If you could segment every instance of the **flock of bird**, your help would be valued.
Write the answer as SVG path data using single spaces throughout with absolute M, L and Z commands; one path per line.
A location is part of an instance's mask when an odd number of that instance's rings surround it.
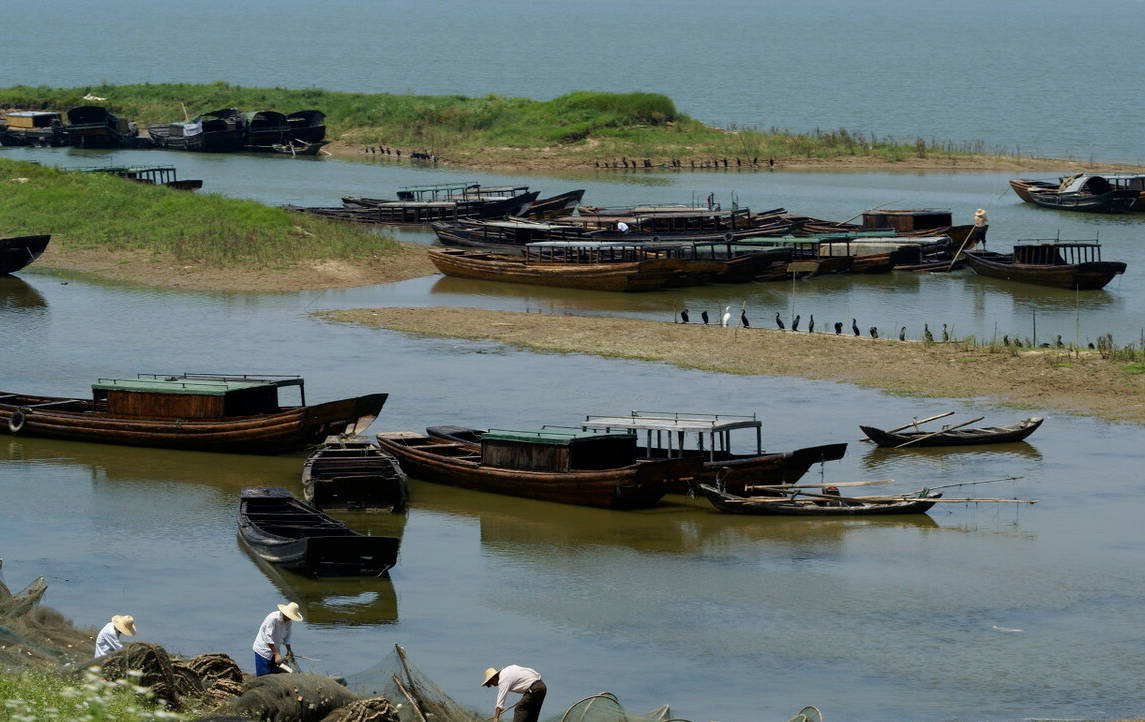
M 1022 348 L 1024 343 L 1017 337 L 1012 339 L 1006 334 L 1001 341 L 1004 346 Z M 730 325 L 732 317 L 730 306 L 726 306 L 720 318 L 720 327 L 726 327 Z M 744 305 L 741 309 L 739 320 L 742 328 L 752 328 Z M 929 328 L 928 323 L 924 323 L 923 338 L 928 344 L 936 341 L 935 335 Z M 790 331 L 798 333 L 802 317 L 797 313 L 791 321 Z M 951 340 L 950 332 L 947 323 L 942 323 L 941 341 L 945 343 Z M 863 336 L 856 318 L 851 319 L 851 332 L 855 337 Z M 777 329 L 783 331 L 788 330 L 779 312 L 775 313 L 775 322 Z M 806 333 L 814 333 L 816 327 L 814 315 L 810 313 L 806 329 Z M 686 324 L 691 323 L 689 310 L 685 308 L 680 311 L 680 322 Z M 1059 333 L 1054 344 L 1042 343 L 1039 347 L 1046 348 L 1053 346 L 1060 348 L 1065 346 Z M 701 324 L 705 326 L 712 325 L 708 312 L 705 310 L 700 313 Z M 844 323 L 836 321 L 833 325 L 834 335 L 843 334 Z M 900 341 L 907 341 L 907 326 L 901 326 L 897 335 Z M 868 333 L 871 338 L 879 339 L 879 332 L 877 326 L 869 326 Z M 1094 348 L 1094 344 L 1090 343 L 1089 348 Z
M 720 326 L 726 327 L 730 325 L 732 317 L 730 306 L 726 306 L 720 318 Z M 741 309 L 739 320 L 742 328 L 752 328 L 744 305 Z M 800 331 L 801 315 L 797 314 L 791 321 L 790 331 L 796 332 Z M 810 313 L 806 329 L 806 333 L 814 333 L 816 326 L 814 315 Z M 778 330 L 788 330 L 780 313 L 776 312 L 775 323 Z M 852 317 L 851 326 L 851 331 L 854 336 L 863 336 L 856 319 Z M 691 323 L 689 310 L 685 308 L 680 311 L 680 321 L 686 324 Z M 924 323 L 924 337 L 927 342 L 934 342 L 935 338 L 928 325 Z M 701 323 L 706 326 L 711 325 L 711 320 L 708 313 L 705 309 L 700 314 Z M 942 328 L 941 337 L 943 342 L 950 342 L 950 335 L 946 322 Z M 839 335 L 843 334 L 844 323 L 836 321 L 833 325 L 834 334 Z M 869 326 L 868 333 L 871 338 L 879 339 L 879 332 L 877 326 Z M 898 337 L 901 342 L 907 340 L 907 327 L 903 325 L 899 331 Z M 1008 336 L 1006 340 L 1008 346 Z

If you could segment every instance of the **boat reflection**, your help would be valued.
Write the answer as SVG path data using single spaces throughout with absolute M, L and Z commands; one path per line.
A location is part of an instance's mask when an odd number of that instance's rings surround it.
M 364 626 L 395 623 L 398 619 L 397 595 L 392 580 L 379 578 L 311 578 L 280 569 L 253 554 L 236 534 L 236 544 L 245 556 L 252 561 L 286 600 L 296 601 L 307 625 L 323 627 L 342 626 Z
M 412 491 L 415 508 L 478 519 L 482 546 L 522 557 L 543 549 L 565 552 L 602 547 L 621 548 L 644 553 L 682 555 L 702 553 L 722 554 L 737 548 L 756 549 L 765 541 L 769 549 L 840 546 L 847 535 L 864 530 L 896 528 L 922 530 L 938 528 L 939 524 L 928 515 L 839 519 L 809 519 L 782 517 L 756 517 L 720 514 L 704 499 L 669 494 L 656 508 L 638 511 L 614 511 L 534 501 L 416 482 Z
M 19 277 L 0 275 L 0 311 L 43 310 L 47 308 L 47 302 L 37 289 Z
M 1042 461 L 1043 457 L 1038 448 L 1026 441 L 1003 444 L 995 444 L 975 446 L 919 447 L 901 449 L 878 447 L 871 448 L 861 458 L 862 467 L 868 471 L 880 471 L 909 458 L 911 462 L 926 463 L 955 462 L 960 463 L 985 461 Z

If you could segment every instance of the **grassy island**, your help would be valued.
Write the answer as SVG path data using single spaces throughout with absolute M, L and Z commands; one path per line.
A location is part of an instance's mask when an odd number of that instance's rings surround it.
M 94 272 L 103 277 L 172 287 L 221 290 L 291 290 L 369 285 L 435 273 L 422 247 L 402 243 L 359 227 L 271 207 L 256 202 L 147 185 L 105 174 L 61 171 L 31 163 L 0 160 L 0 237 L 49 233 L 54 236 L 46 254 L 31 267 Z
M 327 115 L 328 135 L 334 153 L 359 154 L 367 147 L 386 147 L 427 152 L 450 164 L 473 167 L 582 168 L 615 163 L 666 165 L 686 169 L 719 166 L 767 167 L 770 160 L 780 167 L 859 167 L 1000 169 L 1046 166 L 1048 161 L 985 153 L 983 143 L 957 145 L 933 139 L 894 139 L 841 130 L 800 134 L 784 130 L 726 129 L 711 127 L 680 113 L 671 99 L 658 93 L 575 92 L 546 101 L 489 95 L 483 97 L 348 93 L 315 89 L 249 88 L 218 82 L 210 84 L 103 85 L 64 89 L 21 86 L 0 89 L 0 108 L 61 110 L 94 102 L 140 124 L 173 121 L 217 108 L 272 109 L 287 112 L 315 107 Z M 84 95 L 107 99 L 102 101 L 84 100 Z

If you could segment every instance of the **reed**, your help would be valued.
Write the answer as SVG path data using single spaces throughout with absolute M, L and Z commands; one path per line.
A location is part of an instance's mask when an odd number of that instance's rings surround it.
M 371 258 L 399 248 L 394 240 L 354 226 L 263 205 L 257 202 L 150 186 L 105 174 L 62 171 L 34 164 L 0 159 L 0 186 L 5 190 L 0 206 L 0 236 L 52 233 L 53 243 L 67 248 L 132 249 L 172 254 L 178 260 L 217 266 L 242 266 L 274 268 L 306 260 Z
M 57 720 L 61 721 L 86 720 L 92 722 L 141 722 L 145 720 L 179 720 L 190 719 L 198 715 L 190 713 L 178 714 L 167 710 L 155 702 L 148 690 L 135 684 L 130 680 L 119 683 L 109 682 L 92 673 L 66 675 L 52 671 L 30 670 L 15 674 L 0 674 L 0 720 Z

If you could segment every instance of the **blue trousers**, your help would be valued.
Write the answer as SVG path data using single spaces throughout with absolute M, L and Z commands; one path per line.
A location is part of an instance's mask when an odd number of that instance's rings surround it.
M 281 671 L 275 663 L 271 659 L 265 658 L 254 652 L 255 668 L 255 672 L 256 676 L 260 676 L 277 673 Z

